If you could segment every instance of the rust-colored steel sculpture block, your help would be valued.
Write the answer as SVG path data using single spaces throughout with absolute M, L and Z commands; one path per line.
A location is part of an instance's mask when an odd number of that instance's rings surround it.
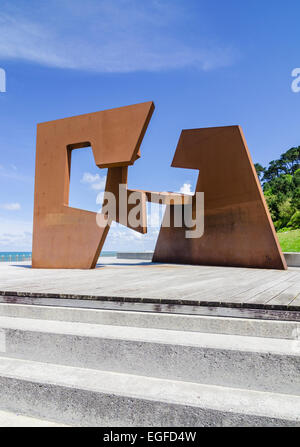
M 135 105 L 42 123 L 38 125 L 37 135 L 35 193 L 32 263 L 34 268 L 94 268 L 105 240 L 109 227 L 99 227 L 96 222 L 96 213 L 68 207 L 69 193 L 71 154 L 74 149 L 91 146 L 96 164 L 99 168 L 108 168 L 106 191 L 115 191 L 121 178 L 127 183 L 127 167 L 133 164 L 140 155 L 139 151 L 140 145 L 154 109 L 152 101 Z M 141 217 L 142 225 L 137 231 L 145 232 L 145 205 Z M 141 192 L 141 200 L 145 196 Z
M 172 226 L 168 228 L 161 227 L 153 258 L 153 262 L 160 262 L 209 265 L 284 269 L 287 268 L 265 200 L 241 128 L 237 126 L 222 127 L 187 130 L 182 131 L 172 164 L 173 167 L 195 169 L 200 171 L 195 192 L 204 192 L 204 235 L 200 238 L 193 238 L 187 239 L 185 235 L 186 227 L 176 228 Z
M 147 233 L 146 212 L 146 201 L 167 204 L 171 217 L 169 227 L 161 227 L 154 254 L 153 261 L 160 262 L 286 269 L 286 265 L 242 131 L 238 126 L 188 130 L 182 131 L 173 161 L 172 167 L 195 169 L 200 171 L 194 197 L 167 192 L 134 191 L 139 204 L 138 226 L 129 226 L 128 215 L 137 203 L 130 204 L 128 198 L 133 191 L 127 188 L 128 166 L 133 164 L 140 155 L 140 145 L 154 110 L 154 103 L 148 102 L 140 104 L 38 124 L 37 138 L 34 220 L 32 265 L 37 268 L 94 268 L 99 256 L 109 229 L 109 224 L 113 220 L 142 233 Z M 92 147 L 95 163 L 100 168 L 108 168 L 105 192 L 115 194 L 116 212 L 113 216 L 104 211 L 100 218 L 108 217 L 108 223 L 102 227 L 97 224 L 96 213 L 68 207 L 69 195 L 70 171 L 72 150 L 88 146 Z M 204 192 L 204 235 L 199 238 L 186 238 L 186 226 L 175 227 L 172 217 L 176 206 L 191 204 L 195 216 L 196 192 Z M 126 201 L 126 213 L 119 212 Z

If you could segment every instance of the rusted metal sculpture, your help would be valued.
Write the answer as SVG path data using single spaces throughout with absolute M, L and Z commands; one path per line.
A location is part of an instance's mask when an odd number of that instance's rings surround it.
M 200 170 L 196 190 L 204 193 L 204 221 L 205 229 L 202 238 L 184 238 L 186 227 L 176 228 L 172 225 L 168 228 L 161 227 L 153 258 L 153 262 L 161 262 L 206 265 L 286 269 L 287 265 L 280 247 L 274 227 L 247 146 L 242 130 L 239 126 L 196 129 L 182 131 L 172 164 L 173 167 Z
M 71 158 L 72 150 L 89 146 L 92 147 L 95 163 L 100 168 L 108 168 L 106 191 L 116 192 L 119 182 L 127 183 L 127 170 L 140 156 L 139 148 L 154 109 L 152 101 L 135 105 L 92 113 L 39 124 L 37 130 L 35 193 L 32 264 L 36 268 L 94 268 L 102 248 L 110 226 L 98 227 L 96 220 L 96 213 L 69 207 L 69 191 Z M 146 225 L 142 225 L 137 231 L 146 232 Z M 145 208 L 141 219 L 145 221 Z
M 176 206 L 191 202 L 194 209 L 196 193 L 202 190 L 205 194 L 205 232 L 201 238 L 185 238 L 185 226 L 178 228 L 170 220 L 170 227 L 161 227 L 153 260 L 158 262 L 255 267 L 285 269 L 286 265 L 241 129 L 237 126 L 183 131 L 177 147 L 172 166 L 200 170 L 195 195 L 191 197 L 175 193 L 164 193 L 136 190 L 140 213 L 139 225 L 134 227 L 128 223 L 127 217 L 133 206 L 129 204 L 125 216 L 118 213 L 124 197 L 120 195 L 119 185 L 124 185 L 125 201 L 132 191 L 127 189 L 128 166 L 133 164 L 140 155 L 140 146 L 154 109 L 153 102 L 149 102 L 38 124 L 37 133 L 36 170 L 32 265 L 36 268 L 94 268 L 96 264 L 108 232 L 110 220 L 114 220 L 142 233 L 147 232 L 146 211 L 146 201 L 165 203 L 172 215 Z M 97 225 L 96 213 L 68 207 L 71 158 L 72 150 L 92 146 L 95 163 L 99 168 L 108 168 L 105 193 L 113 193 L 116 200 L 116 215 L 99 215 L 108 218 L 107 224 L 101 226 Z

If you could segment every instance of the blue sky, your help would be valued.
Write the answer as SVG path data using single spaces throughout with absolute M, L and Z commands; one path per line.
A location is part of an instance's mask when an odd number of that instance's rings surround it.
M 129 187 L 156 190 L 194 190 L 196 171 L 176 169 L 170 167 L 181 129 L 238 124 L 242 126 L 254 161 L 266 164 L 292 146 L 300 145 L 300 93 L 293 93 L 291 89 L 293 68 L 300 67 L 299 36 L 300 4 L 298 0 L 244 0 L 204 0 L 46 0 L 0 0 L 0 67 L 6 71 L 7 91 L 0 94 L 0 250 L 31 250 L 36 123 L 151 100 L 155 102 L 156 108 L 142 145 L 142 157 L 129 171 Z M 74 154 L 72 168 L 70 205 L 85 209 L 98 210 L 97 197 L 103 187 L 105 172 L 94 166 L 90 149 L 82 149 Z M 152 228 L 145 237 L 116 225 L 111 230 L 105 246 L 105 250 L 128 249 L 153 249 L 158 228 Z

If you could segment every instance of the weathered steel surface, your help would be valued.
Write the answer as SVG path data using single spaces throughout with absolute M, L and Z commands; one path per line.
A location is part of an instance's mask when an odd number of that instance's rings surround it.
M 140 155 L 140 145 L 154 109 L 154 104 L 150 102 L 38 124 L 37 136 L 34 221 L 32 265 L 37 268 L 94 268 L 108 232 L 110 225 L 98 226 L 95 213 L 68 207 L 71 158 L 72 150 L 92 146 L 96 166 L 108 169 L 105 192 L 113 193 L 116 201 L 116 214 L 110 215 L 108 211 L 101 215 L 142 233 L 147 232 L 146 211 L 146 200 L 166 204 L 171 215 L 170 227 L 161 227 L 153 259 L 159 262 L 287 269 L 286 265 L 241 129 L 237 126 L 189 130 L 183 130 L 171 166 L 200 170 L 196 191 L 205 193 L 204 235 L 199 238 L 186 238 L 186 226 L 175 227 L 173 220 L 174 206 L 192 203 L 194 218 L 196 199 L 182 194 L 165 192 L 135 191 L 127 189 L 128 166 L 133 164 Z M 128 222 L 129 214 L 136 216 L 137 225 Z M 135 199 L 128 200 L 131 192 L 135 192 Z M 139 203 L 138 214 L 135 207 Z
M 32 265 L 36 268 L 94 268 L 105 240 L 109 227 L 99 227 L 96 222 L 96 213 L 69 207 L 69 192 L 71 157 L 72 150 L 83 147 L 92 146 L 95 162 L 99 168 L 109 168 L 106 190 L 114 190 L 115 185 L 110 181 L 115 177 L 127 177 L 127 166 L 132 165 L 140 155 L 139 151 L 140 145 L 154 109 L 152 101 L 135 105 L 57 120 L 39 124 L 37 130 L 35 194 Z M 143 231 L 144 224 L 138 231 Z
M 124 187 L 120 190 L 120 185 L 125 185 L 128 183 L 128 167 L 121 167 L 117 168 L 108 168 L 105 192 L 106 191 L 113 193 L 116 201 L 116 214 L 112 220 L 143 234 L 147 233 L 146 197 L 145 192 L 137 190 L 123 189 Z M 130 212 L 135 208 L 137 203 L 139 204 L 138 220 L 140 225 L 131 226 L 129 216 Z M 129 203 L 130 201 L 129 196 L 133 193 L 135 193 L 135 203 Z M 127 210 L 124 210 L 124 206 L 126 206 Z
M 265 200 L 240 126 L 222 127 L 187 130 L 182 131 L 172 164 L 173 167 L 196 169 L 200 171 L 196 188 L 196 192 L 204 192 L 204 235 L 200 238 L 187 239 L 185 235 L 186 227 L 175 228 L 172 224 L 170 228 L 161 227 L 153 258 L 154 262 L 182 263 L 193 264 L 283 269 L 287 268 Z

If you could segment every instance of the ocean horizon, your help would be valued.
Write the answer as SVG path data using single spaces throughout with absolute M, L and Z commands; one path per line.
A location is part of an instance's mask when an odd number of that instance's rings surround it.
M 31 260 L 32 255 L 32 251 L 0 251 L 0 262 L 13 262 Z M 100 257 L 115 257 L 117 253 L 116 251 L 105 251 L 101 252 Z

